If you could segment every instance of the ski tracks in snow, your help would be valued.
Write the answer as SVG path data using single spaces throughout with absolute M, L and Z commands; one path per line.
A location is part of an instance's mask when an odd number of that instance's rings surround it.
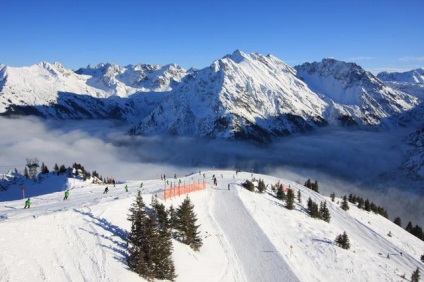
M 215 207 L 213 192 L 209 190 L 209 197 L 205 199 L 205 205 L 207 213 L 208 218 L 216 234 L 218 240 L 228 260 L 228 264 L 224 272 L 221 276 L 219 281 L 224 281 L 229 278 L 233 274 L 233 281 L 240 282 L 246 281 L 247 279 L 241 265 L 239 263 L 240 260 L 237 258 L 237 254 L 233 247 L 224 234 L 222 229 L 218 225 L 213 215 L 213 211 Z
M 262 281 L 266 282 L 271 281 L 299 281 L 299 280 L 271 242 L 246 209 L 238 195 L 238 188 L 232 186 L 231 190 L 224 189 L 222 190 L 216 189 L 211 193 L 213 199 L 212 216 L 222 230 L 226 240 L 230 241 L 233 247 L 244 270 L 246 281 Z M 223 183 L 226 188 L 227 183 Z

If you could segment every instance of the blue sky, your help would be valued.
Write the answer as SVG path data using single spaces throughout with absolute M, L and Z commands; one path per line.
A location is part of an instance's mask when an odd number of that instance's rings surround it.
M 67 67 L 74 69 L 104 62 L 110 62 L 124 65 L 141 63 L 160 64 L 176 63 L 186 68 L 192 67 L 201 68 L 209 66 L 212 62 L 237 49 L 248 53 L 257 52 L 265 55 L 271 53 L 292 66 L 306 62 L 319 61 L 325 57 L 333 57 L 339 60 L 352 61 L 374 72 L 382 70 L 407 70 L 424 66 L 424 1 L 420 0 L 274 0 L 243 0 L 212 0 L 122 0 L 118 1 L 102 0 L 0 0 L 0 17 L 2 24 L 0 47 L 0 63 L 12 66 L 27 66 L 41 61 L 60 62 Z

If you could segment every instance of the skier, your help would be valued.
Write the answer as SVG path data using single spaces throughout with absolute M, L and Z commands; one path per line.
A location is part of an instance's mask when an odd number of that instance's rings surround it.
M 228 190 L 230 190 L 230 184 L 228 184 Z
M 128 191 L 128 186 L 126 184 L 125 189 L 127 193 Z
M 66 190 L 65 193 L 64 199 L 62 200 L 67 200 L 69 195 L 69 190 Z
M 143 186 L 143 182 L 141 182 L 140 187 L 141 189 Z
M 106 187 L 103 194 L 107 194 L 108 192 L 108 187 Z
M 24 209 L 27 208 L 29 209 L 30 207 L 31 202 L 30 204 L 30 198 L 27 198 L 29 199 L 25 201 L 25 205 Z
M 115 187 L 115 180 L 113 178 L 112 182 L 114 187 Z

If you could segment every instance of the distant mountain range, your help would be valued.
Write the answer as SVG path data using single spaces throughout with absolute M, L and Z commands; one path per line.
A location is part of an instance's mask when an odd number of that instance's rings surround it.
M 41 63 L 28 67 L 17 68 L 0 65 L 0 113 L 5 116 L 16 115 L 35 115 L 48 118 L 65 119 L 119 119 L 129 122 L 131 134 L 154 135 L 159 134 L 231 139 L 247 139 L 265 143 L 276 137 L 311 130 L 325 125 L 377 127 L 393 126 L 406 123 L 400 116 L 418 106 L 421 95 L 414 90 L 422 86 L 422 69 L 406 74 L 393 74 L 381 73 L 376 77 L 356 64 L 343 62 L 332 59 L 324 59 L 320 62 L 308 63 L 292 68 L 274 56 L 255 53 L 249 54 L 237 51 L 213 62 L 210 66 L 199 70 L 186 70 L 174 64 L 164 66 L 140 64 L 123 67 L 108 63 L 72 71 L 57 63 Z M 401 83 L 408 83 L 416 88 L 401 87 Z
M 400 73 L 401 72 L 394 72 L 390 73 L 386 72 L 381 72 L 376 76 L 387 85 L 394 88 L 404 92 L 418 97 L 423 100 L 424 96 L 424 69 L 422 68 L 409 71 Z

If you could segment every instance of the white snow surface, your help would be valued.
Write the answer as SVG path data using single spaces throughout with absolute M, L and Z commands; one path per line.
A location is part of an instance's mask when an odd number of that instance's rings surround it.
M 400 90 L 415 96 L 421 99 L 424 99 L 424 68 L 417 69 L 405 72 L 382 72 L 376 75 L 377 77 L 390 87 Z
M 401 277 L 404 273 L 408 279 L 417 266 L 424 272 L 423 264 L 419 261 L 424 249 L 424 243 L 390 221 L 378 215 L 360 210 L 353 206 L 346 213 L 339 206 L 340 197 L 335 202 L 294 182 L 265 175 L 231 171 L 206 171 L 207 189 L 189 195 L 194 205 L 203 242 L 200 252 L 195 252 L 180 242 L 173 240 L 173 258 L 178 276 L 176 281 L 403 281 Z M 122 181 L 114 187 L 110 186 L 109 194 L 102 194 L 105 186 L 70 179 L 64 187 L 61 181 L 56 188 L 51 181 L 45 189 L 48 193 L 33 197 L 31 209 L 23 209 L 24 200 L 6 201 L 0 202 L 0 281 L 145 281 L 126 266 L 126 236 L 131 224 L 126 218 L 141 182 L 144 202 L 149 205 L 153 195 L 161 195 L 164 182 L 157 179 L 138 181 Z M 239 186 L 247 179 L 263 179 L 268 186 L 277 182 L 301 191 L 303 204 L 297 204 L 294 210 L 287 210 L 281 201 L 275 198 L 271 189 L 262 194 L 250 192 Z M 310 218 L 305 211 L 306 201 L 309 196 L 316 202 L 326 201 L 331 214 L 331 223 Z M 341 249 L 333 243 L 335 237 L 344 231 L 348 234 L 351 244 L 350 250 Z M 180 196 L 166 201 L 158 200 L 168 206 L 177 207 L 186 196 Z M 186 183 L 200 179 L 199 173 L 179 178 Z M 64 188 L 70 188 L 69 201 L 62 200 Z M 25 193 L 29 196 L 40 188 L 35 185 Z M 211 185 L 213 173 L 218 177 L 217 187 Z M 129 192 L 125 192 L 124 185 L 129 186 Z M 21 191 L 9 191 L 4 193 L 21 193 Z M 392 237 L 386 236 L 391 231 Z
M 311 90 L 320 95 L 323 100 L 328 102 L 330 106 L 325 117 L 330 123 L 342 115 L 351 117 L 355 120 L 357 124 L 374 125 L 380 125 L 383 119 L 412 109 L 419 104 L 419 100 L 415 97 L 390 87 L 384 84 L 372 74 L 364 70 L 358 65 L 354 63 L 348 63 L 328 58 L 320 62 L 306 63 L 295 67 L 298 76 L 304 80 Z

